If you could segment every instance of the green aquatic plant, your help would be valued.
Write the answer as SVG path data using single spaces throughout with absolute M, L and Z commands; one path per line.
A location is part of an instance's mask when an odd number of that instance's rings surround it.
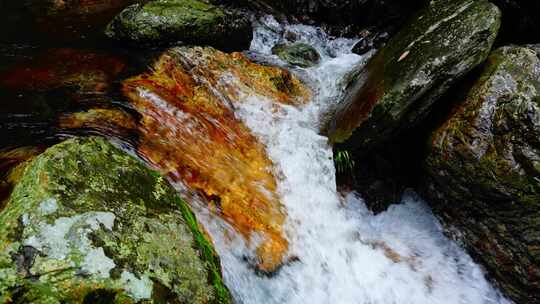
M 351 152 L 346 150 L 337 150 L 334 154 L 334 161 L 335 167 L 338 173 L 344 173 L 347 171 L 352 171 L 355 165 L 355 163 Z

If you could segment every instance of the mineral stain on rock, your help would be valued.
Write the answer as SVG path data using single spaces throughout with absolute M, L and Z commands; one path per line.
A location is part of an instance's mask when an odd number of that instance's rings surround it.
M 281 264 L 287 251 L 288 243 L 282 232 L 285 215 L 277 193 L 276 181 L 272 169 L 272 163 L 266 155 L 264 147 L 251 133 L 249 129 L 234 115 L 234 105 L 254 94 L 285 104 L 302 104 L 308 100 L 309 92 L 296 78 L 287 71 L 279 68 L 263 66 L 253 63 L 239 53 L 226 54 L 211 48 L 172 48 L 157 61 L 151 72 L 125 81 L 123 90 L 142 117 L 140 129 L 141 137 L 137 152 L 158 170 L 173 180 L 181 182 L 203 194 L 216 205 L 218 214 L 231 223 L 249 241 L 253 233 L 259 234 L 264 240 L 257 250 L 258 258 L 257 267 L 263 271 L 273 271 Z

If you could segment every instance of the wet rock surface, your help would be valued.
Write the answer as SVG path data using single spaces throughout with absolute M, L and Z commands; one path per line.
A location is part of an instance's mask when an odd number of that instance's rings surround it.
M 114 107 L 112 94 L 117 87 L 119 79 L 129 70 L 128 61 L 124 56 L 101 50 L 70 48 L 64 48 L 38 49 L 22 47 L 15 50 L 11 48 L 6 51 L 6 58 L 0 58 L 0 98 L 2 106 L 0 108 L 0 135 L 2 139 L 0 147 L 24 145 L 32 145 L 37 142 L 41 143 L 50 142 L 57 134 L 57 124 L 59 117 L 65 114 L 101 104 L 101 107 Z
M 389 34 L 385 32 L 376 33 L 372 33 L 368 31 L 364 31 L 360 33 L 360 41 L 353 46 L 352 52 L 359 55 L 363 55 L 367 53 L 374 48 L 377 49 L 383 46 L 387 42 L 389 38 Z
M 335 143 L 343 143 L 346 147 L 355 151 L 366 150 L 395 137 L 402 131 L 416 124 L 427 116 L 433 104 L 454 82 L 480 63 L 486 58 L 497 34 L 500 22 L 500 14 L 498 9 L 487 1 L 475 1 L 467 0 L 457 1 L 442 0 L 434 1 L 414 18 L 374 56 L 352 84 L 345 99 L 338 107 L 336 113 L 327 130 L 330 140 Z
M 511 46 L 498 49 L 490 55 L 481 75 L 462 102 L 456 107 L 448 120 L 434 133 L 430 143 L 431 151 L 427 160 L 427 168 L 431 176 L 426 192 L 435 210 L 449 227 L 453 228 L 457 235 L 494 276 L 505 291 L 519 303 L 536 303 L 540 301 L 540 225 L 538 220 L 540 213 L 540 107 L 539 99 L 540 85 L 540 48 L 536 46 L 523 47 Z
M 227 50 L 241 50 L 249 48 L 252 36 L 252 31 L 249 19 L 237 11 L 223 8 L 199 0 L 157 0 L 142 4 L 135 4 L 128 7 L 115 17 L 107 27 L 106 34 L 110 38 L 137 46 L 143 46 L 154 47 L 158 45 L 184 44 L 209 45 Z
M 161 303 L 165 302 L 198 303 L 228 303 L 231 297 L 221 281 L 219 261 L 212 248 L 199 229 L 197 222 L 190 210 L 163 177 L 145 167 L 138 161 L 114 147 L 101 137 L 71 139 L 50 148 L 26 165 L 9 199 L 0 212 L 0 301 L 4 303 L 96 303 Z
M 295 43 L 290 45 L 284 44 L 279 44 L 272 48 L 272 53 L 276 55 L 281 59 L 287 62 L 292 65 L 307 68 L 316 65 L 320 60 L 320 56 L 318 52 L 312 47 L 307 44 L 303 43 Z
M 48 91 L 64 87 L 71 87 L 77 90 L 77 94 L 82 98 L 86 95 L 101 95 L 110 90 L 112 80 L 124 70 L 126 65 L 123 58 L 105 52 L 90 50 L 67 48 L 54 48 L 45 50 L 30 58 L 19 63 L 3 72 L 0 72 L 0 87 L 11 90 L 28 91 Z
M 210 201 L 210 209 L 229 222 L 249 241 L 253 233 L 259 234 L 262 240 L 258 248 L 254 263 L 262 272 L 272 272 L 280 266 L 287 251 L 288 244 L 282 232 L 285 215 L 277 193 L 276 181 L 272 169 L 273 165 L 267 156 L 264 147 L 241 121 L 235 117 L 234 109 L 236 104 L 256 94 L 286 104 L 292 105 L 305 103 L 309 97 L 309 93 L 299 80 L 284 69 L 259 65 L 252 62 L 240 53 L 226 54 L 211 48 L 174 48 L 165 53 L 156 63 L 151 72 L 124 81 L 123 90 L 141 116 L 140 142 L 137 148 L 138 153 L 158 170 L 173 180 L 182 183 L 199 192 Z

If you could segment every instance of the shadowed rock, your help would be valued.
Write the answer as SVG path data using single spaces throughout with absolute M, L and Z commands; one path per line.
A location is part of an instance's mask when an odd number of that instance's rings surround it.
M 500 18 L 499 10 L 487 1 L 459 0 L 439 0 L 433 2 L 416 16 L 373 57 L 351 86 L 345 100 L 339 105 L 336 113 L 327 130 L 330 140 L 335 143 L 344 143 L 347 147 L 357 151 L 364 151 L 398 135 L 403 130 L 416 124 L 427 116 L 433 104 L 454 82 L 484 60 L 488 54 L 499 28 Z
M 460 232 L 458 236 L 495 277 L 506 293 L 514 298 L 519 303 L 540 303 L 540 102 L 540 47 L 503 47 L 493 52 L 488 59 L 481 76 L 470 90 L 462 103 L 455 107 L 450 117 L 433 135 L 427 165 L 431 178 L 426 192 L 435 210 L 448 226 L 457 228 Z

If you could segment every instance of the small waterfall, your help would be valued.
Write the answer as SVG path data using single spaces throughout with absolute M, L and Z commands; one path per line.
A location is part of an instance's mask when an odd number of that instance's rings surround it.
M 321 64 L 307 69 L 291 69 L 295 74 L 306 81 L 314 91 L 311 103 L 300 107 L 278 104 L 259 96 L 241 96 L 245 100 L 237 109 L 236 114 L 266 147 L 267 152 L 275 167 L 274 175 L 278 178 L 278 193 L 284 204 L 287 215 L 285 230 L 289 243 L 288 262 L 273 276 L 258 275 L 245 260 L 252 255 L 258 243 L 252 241 L 248 246 L 232 227 L 202 207 L 196 210 L 199 219 L 209 231 L 221 258 L 225 280 L 238 303 L 343 303 L 382 304 L 387 303 L 412 304 L 433 303 L 466 304 L 510 303 L 486 279 L 483 270 L 457 245 L 443 235 L 440 225 L 423 201 L 413 193 L 405 193 L 401 203 L 378 215 L 371 213 L 356 193 L 341 194 L 336 191 L 335 172 L 331 149 L 326 138 L 318 134 L 319 124 L 324 113 L 336 103 L 346 84 L 343 80 L 352 69 L 368 59 L 351 53 L 355 40 L 331 38 L 318 28 L 301 25 L 282 25 L 269 16 L 257 22 L 250 55 L 260 60 L 284 66 L 286 65 L 271 53 L 271 48 L 287 34 L 315 47 L 321 55 Z M 253 235 L 251 240 L 257 240 L 258 235 Z

